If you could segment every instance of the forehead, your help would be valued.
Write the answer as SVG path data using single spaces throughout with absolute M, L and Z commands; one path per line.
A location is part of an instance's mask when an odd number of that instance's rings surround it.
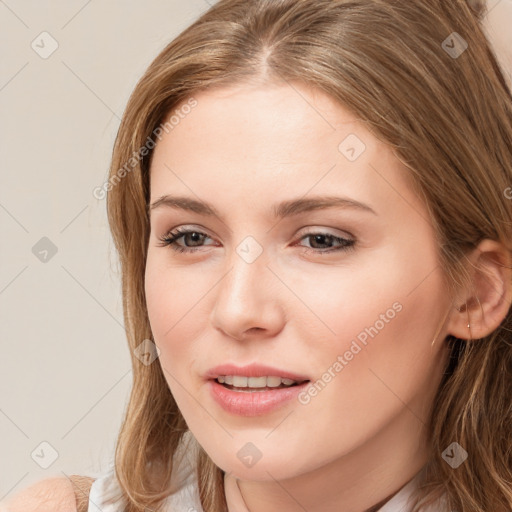
M 246 151 L 255 148 L 259 155 L 268 157 L 272 154 L 284 155 L 287 151 L 292 150 L 293 154 L 311 152 L 318 147 L 336 149 L 344 134 L 355 133 L 369 145 L 378 142 L 351 113 L 340 104 L 319 90 L 302 84 L 271 84 L 262 85 L 240 85 L 207 90 L 193 95 L 197 105 L 185 115 L 181 115 L 179 121 L 172 130 L 175 145 L 179 145 L 177 139 L 186 138 L 203 151 L 229 147 L 232 153 L 237 149 L 232 142 L 244 139 Z M 186 102 L 182 102 L 169 115 L 180 110 Z M 304 146 L 304 140 L 310 141 Z
M 407 187 L 402 178 L 406 170 L 387 145 L 378 139 L 346 108 L 319 90 L 297 84 L 273 84 L 261 86 L 239 86 L 208 90 L 193 95 L 196 105 L 180 116 L 179 121 L 156 145 L 151 166 L 151 202 L 163 194 L 176 193 L 197 196 L 213 201 L 232 202 L 244 198 L 248 204 L 267 202 L 269 197 L 290 196 L 339 192 L 367 203 L 396 200 L 398 194 L 407 194 Z M 179 104 L 168 117 L 180 109 Z

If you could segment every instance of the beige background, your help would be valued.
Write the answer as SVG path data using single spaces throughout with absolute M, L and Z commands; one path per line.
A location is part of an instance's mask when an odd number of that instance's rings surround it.
M 105 201 L 96 199 L 91 192 L 106 179 L 111 150 L 126 100 L 143 71 L 164 45 L 210 6 L 206 0 L 154 0 L 147 2 L 131 0 L 64 0 L 45 2 L 30 0 L 0 0 L 0 35 L 3 49 L 0 67 L 0 142 L 0 219 L 1 241 L 0 290 L 0 334 L 2 353 L 0 363 L 0 500 L 43 477 L 79 474 L 98 476 L 108 469 L 131 381 L 131 367 L 124 334 L 117 262 L 106 221 Z M 512 72 L 512 0 L 491 0 L 486 25 L 505 68 Z

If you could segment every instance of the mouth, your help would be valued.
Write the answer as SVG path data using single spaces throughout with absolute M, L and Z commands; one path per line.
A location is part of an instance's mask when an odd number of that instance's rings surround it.
M 219 375 L 208 380 L 210 395 L 215 402 L 226 412 L 232 415 L 244 417 L 251 417 L 264 415 L 286 406 L 298 405 L 300 401 L 294 401 L 305 389 L 310 383 L 310 379 L 298 380 L 275 376 L 267 376 L 251 377 L 240 375 Z
M 249 393 L 270 391 L 295 387 L 310 382 L 308 379 L 301 380 L 297 380 L 276 376 L 270 376 L 252 377 L 236 375 L 221 375 L 216 378 L 211 379 L 224 387 L 233 391 Z
M 210 396 L 224 411 L 236 416 L 251 417 L 264 415 L 286 406 L 291 406 L 295 403 L 294 399 L 302 393 L 311 381 L 310 376 L 289 371 L 289 370 L 254 362 L 244 366 L 239 366 L 233 363 L 227 363 L 212 368 L 204 374 L 209 386 Z

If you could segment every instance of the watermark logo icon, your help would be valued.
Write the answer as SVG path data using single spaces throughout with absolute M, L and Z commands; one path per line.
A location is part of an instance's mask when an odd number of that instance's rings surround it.
M 35 448 L 31 454 L 31 457 L 41 468 L 46 469 L 50 467 L 57 459 L 59 455 L 56 449 L 47 441 L 43 441 Z
M 160 354 L 160 350 L 153 341 L 149 339 L 144 339 L 134 350 L 134 354 L 144 365 L 148 366 L 154 362 L 158 358 Z
M 252 263 L 262 254 L 263 250 L 262 246 L 257 242 L 255 238 L 251 236 L 247 236 L 237 247 L 236 251 L 242 259 L 248 263 Z
M 347 159 L 352 162 L 358 159 L 361 154 L 365 151 L 366 147 L 364 143 L 356 134 L 350 134 L 339 144 L 338 149 Z
M 442 47 L 446 53 L 454 59 L 456 59 L 465 52 L 468 47 L 468 43 L 461 35 L 456 32 L 452 32 L 442 43 Z
M 456 442 L 452 442 L 442 453 L 442 457 L 451 467 L 455 469 L 458 467 L 467 459 L 468 455 L 467 451 L 459 444 Z
M 43 59 L 47 59 L 56 51 L 59 46 L 57 41 L 51 34 L 46 31 L 42 31 L 31 43 L 31 48 Z
M 41 262 L 46 263 L 56 254 L 58 250 L 56 245 L 47 237 L 42 237 L 32 248 L 32 252 Z
M 237 453 L 237 457 L 249 468 L 253 467 L 262 457 L 262 452 L 252 443 L 248 441 Z

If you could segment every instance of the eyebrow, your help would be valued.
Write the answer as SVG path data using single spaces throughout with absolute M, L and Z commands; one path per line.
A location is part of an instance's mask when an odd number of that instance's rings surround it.
M 272 206 L 272 213 L 275 218 L 281 218 L 288 217 L 311 211 L 330 208 L 356 209 L 362 211 L 378 215 L 370 206 L 355 200 L 346 197 L 326 196 L 317 196 L 315 197 L 294 199 L 281 202 Z M 222 218 L 219 212 L 209 203 L 191 198 L 182 196 L 178 196 L 164 195 L 152 203 L 149 209 L 150 213 L 157 208 L 161 207 L 165 207 L 185 210 L 206 216 L 214 216 Z

